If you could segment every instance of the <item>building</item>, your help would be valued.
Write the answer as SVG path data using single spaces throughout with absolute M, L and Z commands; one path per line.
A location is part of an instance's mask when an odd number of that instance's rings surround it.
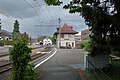
M 21 37 L 27 40 L 28 41 L 30 41 L 29 35 L 25 32 L 21 34 Z
M 81 36 L 81 32 L 77 34 L 75 34 L 75 44 L 77 49 L 81 48 L 80 47 Z
M 87 40 L 91 39 L 90 38 L 91 31 L 88 29 L 81 31 L 81 41 Z
M 78 32 L 74 30 L 73 31 L 73 27 L 68 25 L 65 23 L 62 27 L 58 27 L 56 32 L 53 34 L 56 35 L 56 43 L 59 48 L 75 48 L 76 47 L 75 42 L 75 34 L 79 33 Z
M 0 40 L 12 40 L 12 33 L 5 30 L 1 30 L 0 33 Z
M 48 38 L 45 38 L 43 41 L 43 45 L 52 45 L 52 41 Z

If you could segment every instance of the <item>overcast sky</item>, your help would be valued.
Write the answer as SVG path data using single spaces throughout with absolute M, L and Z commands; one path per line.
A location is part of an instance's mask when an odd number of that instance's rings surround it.
M 43 0 L 0 0 L 0 17 L 2 20 L 2 29 L 12 32 L 13 31 L 13 27 L 15 20 L 18 20 L 20 25 L 20 31 L 21 33 L 26 32 L 33 38 L 43 35 L 47 35 L 51 36 L 56 30 L 56 27 L 58 27 L 58 18 L 61 18 L 61 24 L 62 26 L 65 22 L 66 23 L 71 26 L 73 26 L 73 29 L 79 32 L 82 30 L 86 29 L 88 27 L 85 24 L 84 19 L 80 18 L 82 17 L 78 15 L 80 14 L 69 14 L 68 11 L 63 9 L 63 5 L 59 6 L 47 6 L 44 2 Z M 70 1 L 71 0 L 62 0 L 65 2 L 64 4 Z

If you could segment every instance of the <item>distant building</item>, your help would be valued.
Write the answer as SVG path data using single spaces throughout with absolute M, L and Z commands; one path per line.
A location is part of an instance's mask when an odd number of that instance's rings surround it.
M 81 35 L 81 33 L 77 33 L 79 34 L 75 34 L 75 42 L 76 48 L 80 48 Z
M 52 41 L 48 38 L 45 38 L 43 41 L 43 45 L 52 45 Z
M 0 40 L 12 40 L 12 33 L 5 30 L 1 30 L 0 33 Z
M 62 27 L 58 27 L 56 32 L 53 34 L 56 35 L 56 43 L 59 48 L 75 48 L 76 47 L 75 42 L 75 34 L 78 33 L 77 31 L 73 30 L 73 27 L 68 25 L 65 23 Z
M 81 31 L 81 41 L 87 40 L 91 39 L 90 38 L 91 31 L 88 29 Z
M 28 41 L 30 41 L 29 35 L 25 32 L 21 34 L 21 37 L 27 40 Z

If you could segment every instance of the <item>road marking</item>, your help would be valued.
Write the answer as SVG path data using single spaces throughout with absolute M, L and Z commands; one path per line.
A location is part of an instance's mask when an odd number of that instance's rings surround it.
M 48 60 L 53 56 L 54 56 L 57 51 L 56 47 L 55 49 L 54 47 L 55 51 L 55 52 L 44 60 L 36 65 L 35 65 L 34 69 L 35 69 Z

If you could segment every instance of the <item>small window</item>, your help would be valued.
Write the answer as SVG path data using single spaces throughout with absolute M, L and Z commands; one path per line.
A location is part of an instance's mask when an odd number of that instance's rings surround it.
M 64 38 L 64 34 L 61 34 L 61 38 Z

